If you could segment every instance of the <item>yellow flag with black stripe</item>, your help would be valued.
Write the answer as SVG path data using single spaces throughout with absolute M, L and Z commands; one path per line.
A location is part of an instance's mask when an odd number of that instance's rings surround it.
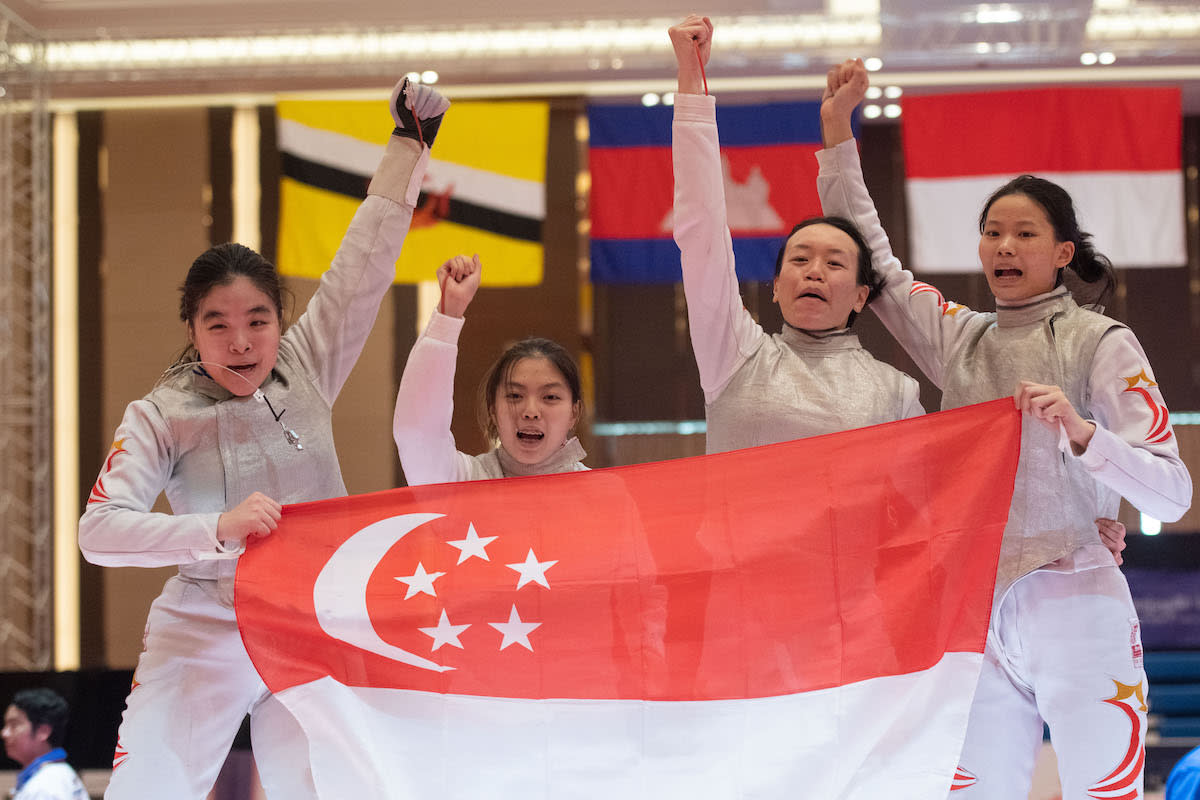
M 544 102 L 453 102 L 440 127 L 411 228 L 397 264 L 397 283 L 414 283 L 433 280 L 436 268 L 452 255 L 478 253 L 484 266 L 484 283 L 495 286 L 522 286 L 540 284 L 543 269 L 542 226 L 545 214 L 545 180 L 549 106 Z M 282 100 L 277 103 L 278 143 L 282 161 L 277 264 L 282 274 L 317 278 L 327 269 L 375 170 L 394 124 L 384 102 Z

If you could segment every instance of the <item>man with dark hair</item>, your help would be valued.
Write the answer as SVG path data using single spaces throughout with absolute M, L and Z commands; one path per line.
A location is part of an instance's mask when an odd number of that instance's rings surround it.
M 8 756 L 22 765 L 13 795 L 13 800 L 88 800 L 88 794 L 74 770 L 66 762 L 66 752 L 62 748 L 69 709 L 65 700 L 54 691 L 44 688 L 17 691 L 5 713 L 3 729 L 0 733 Z

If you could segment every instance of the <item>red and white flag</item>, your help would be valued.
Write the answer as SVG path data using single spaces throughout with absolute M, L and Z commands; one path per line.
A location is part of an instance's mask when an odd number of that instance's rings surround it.
M 243 640 L 263 679 L 299 720 L 309 739 L 314 778 L 322 797 L 337 798 L 767 798 L 943 798 L 951 785 L 982 657 L 1002 531 L 1006 520 L 1019 449 L 1019 416 L 1008 399 L 882 426 L 730 453 L 583 473 L 419 487 L 286 507 L 278 531 L 250 546 L 238 566 L 236 604 Z
M 1186 264 L 1181 101 L 1179 88 L 1055 88 L 973 94 L 952 94 L 905 98 L 903 105 L 903 134 L 912 268 L 921 271 L 970 272 L 978 270 L 979 215 L 989 194 L 1013 177 L 1028 172 L 1061 184 L 1075 201 L 1082 229 L 1092 234 L 1097 248 L 1118 267 L 1172 267 Z

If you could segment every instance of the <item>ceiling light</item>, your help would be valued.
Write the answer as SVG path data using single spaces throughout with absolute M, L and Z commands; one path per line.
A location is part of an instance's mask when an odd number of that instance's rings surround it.
M 883 94 L 883 90 L 877 86 L 869 86 L 866 91 L 865 94 L 866 99 L 871 100 L 875 100 L 881 98 Z
M 438 73 L 433 70 L 426 70 L 421 73 L 420 78 L 421 82 L 427 84 L 434 84 L 438 81 L 439 77 Z
M 493 30 L 452 28 L 397 31 L 367 31 L 330 34 L 306 34 L 114 40 L 105 38 L 71 41 L 54 41 L 46 43 L 44 62 L 49 71 L 120 70 L 130 69 L 269 65 L 284 62 L 335 63 L 341 61 L 374 61 L 400 52 L 413 60 L 433 57 L 485 59 L 494 57 L 562 55 L 583 57 L 588 68 L 600 70 L 624 54 L 668 50 L 664 19 L 649 18 L 640 20 L 593 21 L 582 24 L 541 23 Z M 883 39 L 877 0 L 844 0 L 853 11 L 839 9 L 838 14 L 798 14 L 724 17 L 715 20 L 723 42 L 746 49 L 771 49 L 792 53 L 803 48 L 839 47 L 860 48 L 876 45 Z M 10 62 L 31 63 L 35 55 L 30 46 L 14 43 L 7 53 Z
M 1002 54 L 1010 52 L 1012 49 L 1011 43 L 1007 42 L 997 42 L 994 46 L 995 52 Z
M 890 119 L 894 119 L 900 117 L 902 112 L 900 105 L 892 103 L 884 106 L 883 111 L 884 116 Z
M 864 65 L 867 70 L 873 72 L 878 71 L 882 69 L 883 63 L 882 59 L 877 57 L 869 57 L 864 60 Z
M 1080 55 L 1080 63 L 1083 65 L 1088 66 L 1096 64 L 1098 60 L 1098 56 L 1093 52 L 1085 52 Z
M 995 5 L 981 4 L 974 14 L 967 14 L 968 20 L 981 24 L 1000 24 L 1020 22 L 1025 16 L 1016 8 L 1007 4 Z
M 880 9 L 880 0 L 828 0 L 827 7 L 828 12 L 833 15 L 849 16 L 870 15 L 878 16 Z
M 650 107 L 658 105 L 660 101 L 659 94 L 652 92 L 648 92 L 642 95 L 641 101 L 643 106 Z
M 992 48 L 991 44 L 987 42 L 977 42 L 975 45 L 975 52 L 978 54 L 986 54 L 991 52 Z
M 1086 33 L 1089 39 L 1116 39 L 1140 37 L 1193 37 L 1200 33 L 1200 11 L 1192 9 L 1161 7 L 1154 8 L 1132 8 L 1108 11 L 1094 8 L 1086 26 Z
M 901 97 L 903 93 L 902 87 L 897 86 L 887 86 L 884 90 L 884 96 L 889 99 L 896 99 Z
M 1115 54 L 1106 50 L 1105 52 L 1099 53 L 1098 58 L 1099 63 L 1103 65 L 1112 65 L 1116 60 Z
M 879 105 L 870 104 L 863 107 L 863 116 L 868 119 L 876 119 L 882 114 L 882 110 Z

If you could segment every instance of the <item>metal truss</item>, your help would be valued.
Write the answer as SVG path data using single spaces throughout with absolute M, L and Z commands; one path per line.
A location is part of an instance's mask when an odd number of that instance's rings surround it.
M 52 392 L 50 188 L 50 121 L 43 64 L 45 48 L 36 33 L 0 5 L 0 279 L 0 669 L 49 669 L 53 662 Z M 19 60 L 10 57 L 15 47 L 30 55 Z

